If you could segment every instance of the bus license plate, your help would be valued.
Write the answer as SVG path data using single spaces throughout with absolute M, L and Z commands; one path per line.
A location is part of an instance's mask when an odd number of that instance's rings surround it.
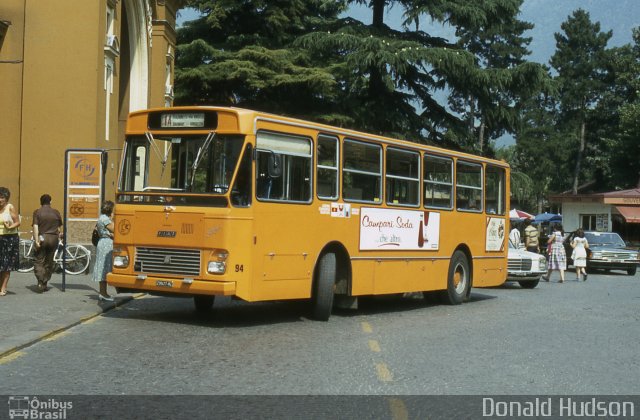
M 157 281 L 156 282 L 156 286 L 161 287 L 171 287 L 173 286 L 173 282 L 171 281 L 165 281 L 159 280 Z

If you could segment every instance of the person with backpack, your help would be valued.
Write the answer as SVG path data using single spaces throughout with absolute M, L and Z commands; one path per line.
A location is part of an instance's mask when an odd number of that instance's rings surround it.
M 114 299 L 108 294 L 107 289 L 106 275 L 111 271 L 113 248 L 113 240 L 114 224 L 111 218 L 115 204 L 111 201 L 105 201 L 101 207 L 101 214 L 96 224 L 99 237 L 98 244 L 96 248 L 96 260 L 93 275 L 93 281 L 98 282 L 100 291 L 98 297 L 99 301 L 113 301 Z

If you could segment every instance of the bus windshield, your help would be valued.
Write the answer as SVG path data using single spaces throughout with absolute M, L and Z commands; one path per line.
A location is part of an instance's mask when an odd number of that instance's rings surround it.
M 154 192 L 175 193 L 216 194 L 227 193 L 244 141 L 244 136 L 219 134 L 212 131 L 207 135 L 153 135 L 147 132 L 145 136 L 132 136 L 126 140 L 120 189 L 124 192 Z

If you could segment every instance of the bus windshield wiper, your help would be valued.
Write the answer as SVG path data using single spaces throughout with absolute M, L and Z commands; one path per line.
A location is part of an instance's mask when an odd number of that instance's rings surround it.
M 160 161 L 162 168 L 160 178 L 162 179 L 168 158 L 170 152 L 173 145 L 170 142 L 164 157 L 161 151 L 157 144 L 157 143 L 153 137 L 152 132 L 145 132 L 145 136 L 152 149 L 153 149 Z
M 195 179 L 196 171 L 201 161 L 208 152 L 208 148 L 210 144 L 214 138 L 216 134 L 214 131 L 211 131 L 206 138 L 204 142 L 200 148 L 199 148 L 193 163 L 191 170 L 192 171 L 191 176 L 190 182 L 187 188 L 190 188 L 193 184 Z

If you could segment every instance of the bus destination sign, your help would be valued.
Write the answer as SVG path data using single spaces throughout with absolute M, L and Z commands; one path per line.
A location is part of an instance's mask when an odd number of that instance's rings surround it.
M 161 128 L 201 128 L 205 127 L 205 113 L 163 113 L 161 116 Z

